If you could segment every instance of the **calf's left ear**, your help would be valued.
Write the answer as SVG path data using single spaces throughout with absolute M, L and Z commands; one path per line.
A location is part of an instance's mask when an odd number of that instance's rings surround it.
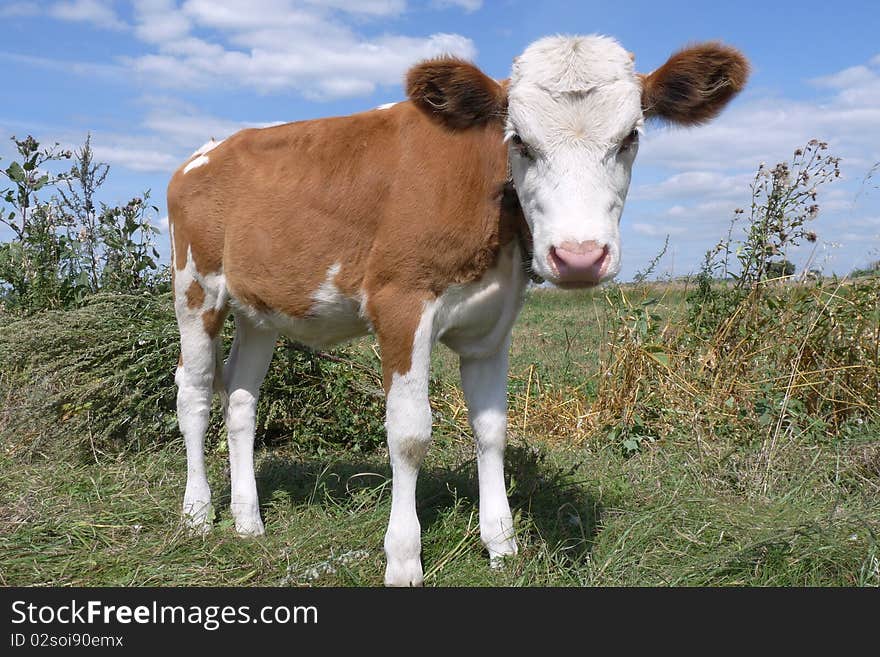
M 501 120 L 506 110 L 507 98 L 504 87 L 468 62 L 456 58 L 444 57 L 423 62 L 410 69 L 406 77 L 406 91 L 408 96 L 422 111 L 449 127 L 461 129 L 484 124 L 493 120 Z
M 664 65 L 648 75 L 643 75 L 642 106 L 646 118 L 657 118 L 681 125 L 697 125 L 713 119 L 738 92 L 744 88 L 749 74 L 749 65 L 747 60 L 738 50 L 720 43 L 710 42 L 689 47 L 672 55 Z

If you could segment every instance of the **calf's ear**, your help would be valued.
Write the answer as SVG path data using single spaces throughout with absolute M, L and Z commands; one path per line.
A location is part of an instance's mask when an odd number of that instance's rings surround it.
M 708 121 L 715 117 L 737 93 L 743 89 L 749 74 L 748 60 L 736 49 L 717 42 L 711 42 L 691 46 L 673 54 L 665 64 L 650 74 L 643 75 L 642 106 L 646 118 L 656 118 L 682 125 L 697 125 Z
M 422 111 L 449 127 L 458 129 L 471 127 L 502 119 L 506 111 L 507 99 L 505 88 L 470 63 L 456 58 L 443 57 L 422 62 L 409 70 L 406 77 L 406 91 L 408 96 Z

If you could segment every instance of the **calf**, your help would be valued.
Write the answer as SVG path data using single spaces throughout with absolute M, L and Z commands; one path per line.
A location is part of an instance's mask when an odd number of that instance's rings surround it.
M 715 43 L 686 48 L 649 76 L 635 73 L 632 56 L 609 37 L 549 37 L 532 44 L 514 63 L 511 79 L 499 83 L 464 61 L 442 57 L 413 67 L 405 80 L 409 100 L 352 116 L 299 122 L 238 132 L 224 141 L 207 143 L 173 174 L 168 191 L 176 315 L 180 326 L 182 358 L 176 374 L 178 415 L 187 450 L 187 481 L 182 511 L 192 528 L 207 529 L 212 513 L 203 446 L 213 390 L 221 395 L 227 425 L 232 487 L 231 507 L 237 531 L 244 536 L 263 534 L 253 466 L 253 446 L 258 395 L 279 334 L 321 349 L 372 331 L 381 349 L 388 445 L 393 474 L 391 514 L 385 540 L 387 585 L 421 585 L 420 528 L 415 505 L 416 476 L 432 436 L 428 383 L 431 348 L 440 340 L 459 355 L 462 384 L 476 441 L 481 538 L 493 562 L 518 550 L 502 472 L 506 439 L 506 383 L 511 330 L 530 278 L 541 278 L 565 288 L 593 286 L 616 275 L 620 266 L 619 222 L 644 120 L 653 117 L 686 126 L 712 119 L 744 85 L 749 65 L 737 50 Z M 229 358 L 222 364 L 219 331 L 229 310 L 237 327 Z

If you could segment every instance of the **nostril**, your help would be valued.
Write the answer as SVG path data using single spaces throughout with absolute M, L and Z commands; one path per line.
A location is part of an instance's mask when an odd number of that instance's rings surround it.
M 570 241 L 563 242 L 559 245 L 559 249 L 568 252 L 581 255 L 585 255 L 596 251 L 600 249 L 607 249 L 607 246 L 598 242 L 593 240 L 592 240 L 575 243 Z
M 608 255 L 609 251 L 608 246 L 591 240 L 577 243 L 569 242 L 563 242 L 557 247 L 551 247 L 549 253 L 549 260 L 557 275 L 563 279 L 573 279 L 597 282 L 601 279 L 607 269 Z
M 581 269 L 590 268 L 595 266 L 604 260 L 608 252 L 607 246 L 600 245 L 596 242 L 590 241 L 577 244 L 565 242 L 558 247 L 551 247 L 551 258 L 555 261 L 561 261 L 561 263 L 572 269 Z

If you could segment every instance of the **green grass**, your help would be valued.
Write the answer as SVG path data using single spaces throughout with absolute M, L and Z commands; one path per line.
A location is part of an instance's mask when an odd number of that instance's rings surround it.
M 506 466 L 520 552 L 499 571 L 491 570 L 479 541 L 475 464 L 456 386 L 457 366 L 448 351 L 437 350 L 435 373 L 435 439 L 419 481 L 418 502 L 423 531 L 423 557 L 427 586 L 734 585 L 880 586 L 880 425 L 872 421 L 852 422 L 829 438 L 805 430 L 786 432 L 769 452 L 760 435 L 708 431 L 704 423 L 685 421 L 674 432 L 630 455 L 594 429 L 569 443 L 569 415 L 552 423 L 554 392 L 591 400 L 611 330 L 601 293 L 532 293 L 514 333 L 511 373 L 511 437 Z M 180 438 L 121 452 L 82 449 L 83 435 L 66 435 L 63 422 L 52 430 L 52 448 L 24 449 L 0 412 L 0 585 L 306 585 L 381 586 L 384 564 L 382 540 L 390 506 L 390 473 L 384 449 L 354 451 L 277 440 L 258 451 L 258 481 L 267 536 L 246 540 L 235 537 L 229 512 L 228 463 L 222 440 L 212 439 L 207 461 L 218 516 L 208 536 L 192 536 L 180 526 L 180 507 L 185 480 L 185 459 Z M 683 290 L 670 290 L 657 311 L 672 322 L 682 315 Z M 10 372 L 0 372 L 0 400 L 20 397 Z M 368 357 L 370 342 L 357 346 Z
M 569 450 L 514 442 L 507 461 L 521 553 L 500 572 L 489 570 L 478 536 L 475 470 L 468 440 L 440 435 L 422 473 L 419 489 L 426 585 L 879 585 L 877 535 L 880 510 L 876 488 L 878 451 L 860 440 L 813 454 L 790 454 L 773 468 L 783 484 L 762 495 L 749 489 L 753 470 L 746 453 L 719 464 L 682 448 L 653 450 L 627 459 L 609 450 Z M 0 575 L 5 585 L 380 585 L 383 571 L 382 540 L 390 504 L 389 468 L 381 453 L 358 458 L 344 452 L 320 457 L 265 450 L 259 455 L 258 472 L 267 536 L 246 541 L 235 536 L 225 503 L 229 502 L 225 454 L 213 452 L 208 461 L 219 513 L 213 531 L 205 537 L 192 536 L 179 525 L 179 508 L 186 463 L 178 445 L 166 449 L 98 463 L 3 463 L 2 524 L 0 528 Z M 864 485 L 873 476 L 873 492 Z

